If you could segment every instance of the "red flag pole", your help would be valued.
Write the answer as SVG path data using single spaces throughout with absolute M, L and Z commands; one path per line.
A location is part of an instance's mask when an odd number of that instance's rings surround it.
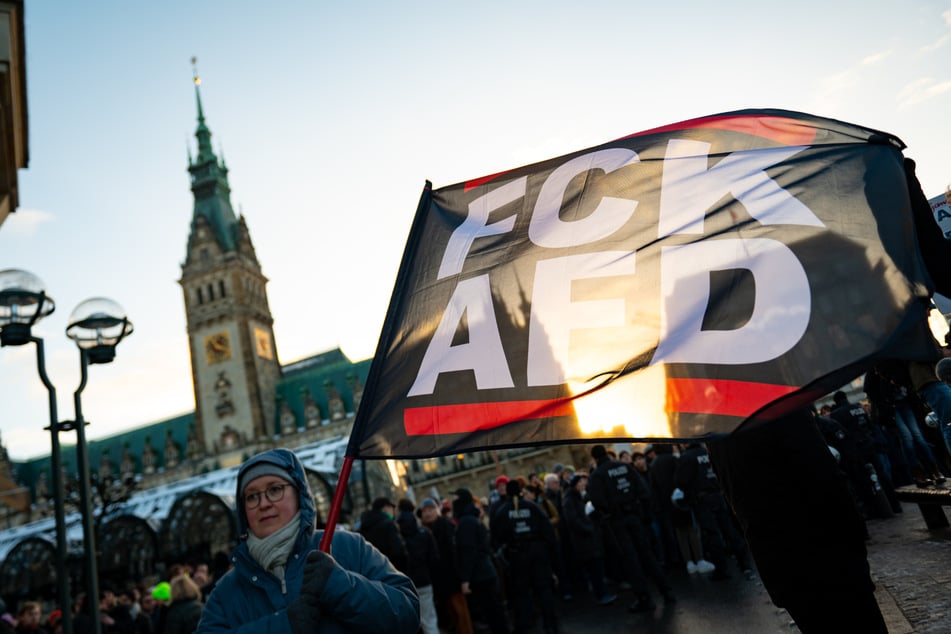
M 344 456 L 344 459 L 324 531 L 319 547 L 321 551 L 329 554 L 332 540 L 341 507 L 350 475 L 354 458 L 351 456 Z

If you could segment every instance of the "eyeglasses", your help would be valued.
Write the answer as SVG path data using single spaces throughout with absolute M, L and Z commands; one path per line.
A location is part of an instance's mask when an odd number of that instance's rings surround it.
M 293 487 L 293 484 L 287 484 L 273 484 L 269 486 L 263 491 L 247 494 L 244 499 L 246 509 L 253 509 L 259 506 L 261 501 L 262 495 L 266 496 L 267 500 L 273 504 L 283 499 L 285 487 Z

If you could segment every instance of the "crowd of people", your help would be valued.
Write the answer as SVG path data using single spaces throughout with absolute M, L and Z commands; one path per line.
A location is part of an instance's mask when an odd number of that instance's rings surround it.
M 626 609 L 637 614 L 677 601 L 668 578 L 675 574 L 707 576 L 712 583 L 738 575 L 755 579 L 753 557 L 703 443 L 668 443 L 641 446 L 642 452 L 594 444 L 586 466 L 553 465 L 548 473 L 500 474 L 482 496 L 462 487 L 443 499 L 375 498 L 353 531 L 336 530 L 329 555 L 318 551 L 321 532 L 314 527 L 314 506 L 302 465 L 290 449 L 269 450 L 250 459 L 239 472 L 237 494 L 241 542 L 231 558 L 171 565 L 164 581 L 130 582 L 117 588 L 103 581 L 99 596 L 100 631 L 106 634 L 169 634 L 228 631 L 247 625 L 257 631 L 321 632 L 378 631 L 469 634 L 483 628 L 495 634 L 530 631 L 538 624 L 546 634 L 559 632 L 559 616 L 576 601 L 611 607 L 623 591 L 634 597 Z M 951 457 L 942 427 L 929 427 L 926 416 L 935 410 L 900 365 L 880 362 L 865 375 L 866 401 L 852 402 L 840 390 L 829 403 L 814 408 L 812 418 L 851 494 L 857 516 L 887 518 L 902 510 L 894 489 L 901 485 L 939 486 L 947 480 Z M 0 599 L 0 632 L 60 633 L 63 629 L 63 613 L 37 601 L 25 601 L 9 611 Z M 73 601 L 72 630 L 78 634 L 95 631 L 82 593 Z M 951 397 L 951 358 L 937 369 L 938 382 Z
M 650 611 L 657 606 L 653 592 L 667 605 L 677 601 L 667 577 L 674 574 L 707 575 L 713 583 L 739 574 L 754 578 L 752 562 L 744 540 L 720 490 L 706 450 L 700 443 L 651 445 L 642 453 L 596 445 L 590 450 L 590 462 L 583 467 L 555 464 L 548 473 L 500 474 L 484 497 L 464 488 L 453 491 L 451 499 L 426 498 L 417 505 L 408 499 L 377 498 L 361 518 L 358 531 L 390 560 L 410 576 L 420 593 L 421 632 L 428 634 L 441 632 L 472 633 L 478 624 L 495 634 L 531 631 L 538 625 L 547 634 L 559 631 L 559 614 L 574 602 L 588 601 L 605 607 L 617 603 L 619 592 L 630 592 L 634 599 L 626 608 L 635 613 Z

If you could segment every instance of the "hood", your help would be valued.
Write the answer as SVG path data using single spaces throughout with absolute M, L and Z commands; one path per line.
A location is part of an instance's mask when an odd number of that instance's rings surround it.
M 313 497 L 306 476 L 304 468 L 298 457 L 291 450 L 283 448 L 277 448 L 257 454 L 244 463 L 238 473 L 236 488 L 237 519 L 240 537 L 244 538 L 248 532 L 248 526 L 245 514 L 243 497 L 237 489 L 245 471 L 258 463 L 265 462 L 275 465 L 288 473 L 288 478 L 295 486 L 299 493 L 300 522 L 302 527 L 313 529 L 316 515 Z
M 403 511 L 398 514 L 396 521 L 399 527 L 401 533 L 405 536 L 414 536 L 418 531 L 418 526 L 416 518 L 412 511 Z

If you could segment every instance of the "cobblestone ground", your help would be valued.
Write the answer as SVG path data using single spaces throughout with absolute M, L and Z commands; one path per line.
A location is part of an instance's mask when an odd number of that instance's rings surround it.
M 903 504 L 904 512 L 892 519 L 869 521 L 869 530 L 871 539 L 868 543 L 870 568 L 877 587 L 876 596 L 884 614 L 891 634 L 948 634 L 951 630 L 951 529 L 928 531 L 916 505 Z

